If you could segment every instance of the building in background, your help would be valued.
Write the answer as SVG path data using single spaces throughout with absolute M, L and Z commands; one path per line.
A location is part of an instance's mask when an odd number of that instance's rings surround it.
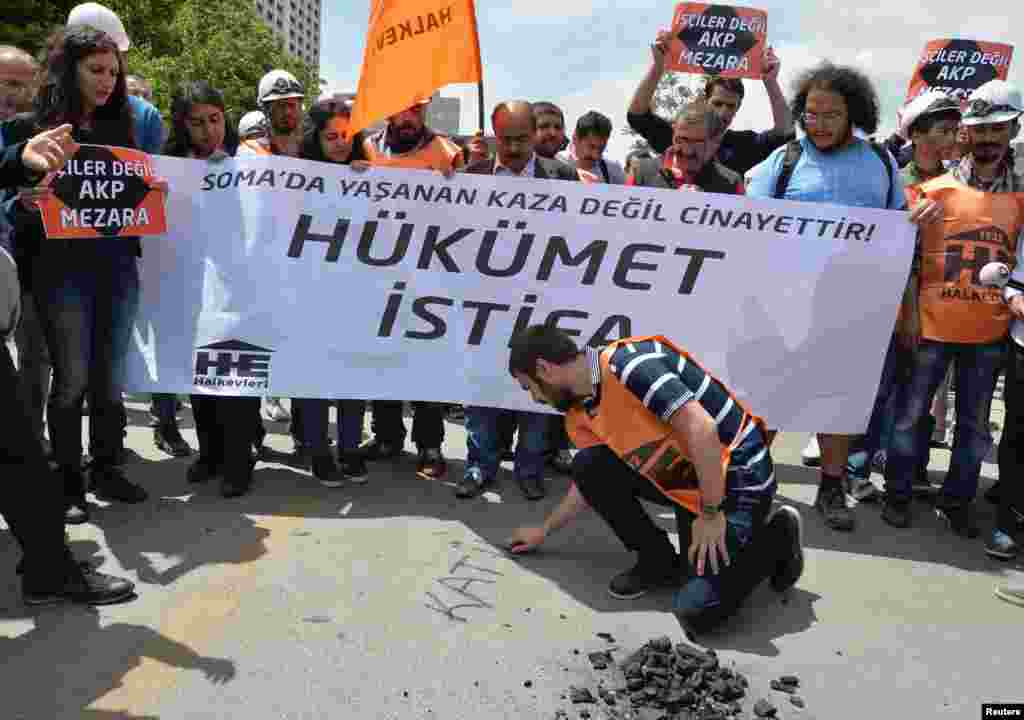
M 321 40 L 320 36 L 321 20 L 321 0 L 255 0 L 256 9 L 277 37 L 283 41 L 285 50 L 295 57 L 304 61 L 319 74 Z
M 451 97 L 443 97 L 437 92 L 431 98 L 431 102 L 427 109 L 426 122 L 427 126 L 440 133 L 452 136 L 458 135 L 460 124 L 460 99 Z

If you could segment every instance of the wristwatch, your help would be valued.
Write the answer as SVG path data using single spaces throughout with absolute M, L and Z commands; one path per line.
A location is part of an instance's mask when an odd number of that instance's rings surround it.
M 713 504 L 705 502 L 702 505 L 702 514 L 708 517 L 712 517 L 721 512 L 723 503 Z

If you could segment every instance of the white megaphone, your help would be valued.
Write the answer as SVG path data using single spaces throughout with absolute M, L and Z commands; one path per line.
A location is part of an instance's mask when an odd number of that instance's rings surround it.
M 983 285 L 992 287 L 1001 288 L 1008 286 L 1018 290 L 1024 291 L 1024 282 L 1022 282 L 1011 279 L 1011 273 L 1009 268 L 1005 263 L 995 262 L 991 262 L 983 266 L 979 274 L 980 281 Z

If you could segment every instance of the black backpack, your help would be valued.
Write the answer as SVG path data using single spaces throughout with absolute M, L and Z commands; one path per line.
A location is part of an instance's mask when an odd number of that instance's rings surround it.
M 803 147 L 799 140 L 793 140 L 787 144 L 782 168 L 775 187 L 774 198 L 779 200 L 784 197 L 796 165 L 803 152 Z M 889 161 L 888 152 L 885 148 L 871 140 L 867 140 L 868 144 L 879 158 L 885 168 L 888 180 L 887 207 L 893 206 L 892 195 L 894 186 L 892 165 Z

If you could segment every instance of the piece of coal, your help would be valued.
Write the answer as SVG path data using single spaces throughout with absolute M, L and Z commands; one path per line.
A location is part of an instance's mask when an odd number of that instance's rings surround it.
M 727 683 L 727 700 L 736 700 L 745 696 L 744 686 L 738 681 L 734 679 Z
M 588 658 L 595 669 L 601 670 L 605 669 L 614 662 L 610 654 L 606 651 L 588 653 Z
M 772 680 L 770 683 L 771 688 L 774 690 L 786 693 L 793 694 L 795 691 L 795 686 L 788 685 L 776 680 Z
M 602 633 L 596 633 L 596 636 L 600 638 L 605 640 L 610 643 L 615 642 L 614 637 L 609 633 L 600 632 Z
M 727 697 L 729 690 L 729 686 L 726 680 L 719 678 L 709 684 L 709 689 L 718 699 L 728 699 Z
M 591 716 L 589 712 L 585 710 L 581 710 L 579 714 L 579 717 L 583 720 L 588 720 Z
M 753 709 L 754 713 L 757 717 L 774 717 L 777 711 L 776 707 L 766 699 L 762 698 L 756 702 Z
M 632 677 L 627 679 L 627 689 L 632 692 L 640 690 L 644 687 L 645 683 L 642 677 Z
M 528 680 L 524 682 L 524 687 L 527 688 L 531 688 L 533 684 L 532 681 Z
M 649 647 L 656 652 L 667 653 L 672 650 L 672 644 L 670 638 L 667 636 L 662 636 L 649 641 Z
M 630 696 L 630 700 L 632 704 L 637 706 L 645 704 L 647 699 L 646 693 L 642 690 L 638 690 L 640 691 L 635 692 Z
M 798 695 L 791 695 L 790 700 L 791 704 L 799 708 L 804 708 L 805 704 L 804 700 Z
M 650 676 L 667 678 L 670 673 L 669 669 L 665 667 L 650 666 L 644 666 L 643 671 L 644 675 Z
M 799 686 L 800 682 L 798 677 L 793 675 L 784 675 L 779 678 L 779 682 L 788 685 L 795 686 Z
M 571 686 L 570 689 L 570 699 L 573 704 L 592 704 L 596 703 L 596 699 L 588 688 L 582 688 Z
M 599 696 L 607 705 L 612 706 L 616 705 L 616 698 L 614 693 L 607 690 L 599 690 Z
M 645 695 L 649 698 L 653 698 L 658 696 L 660 690 L 657 686 L 653 685 L 647 685 L 644 690 Z

